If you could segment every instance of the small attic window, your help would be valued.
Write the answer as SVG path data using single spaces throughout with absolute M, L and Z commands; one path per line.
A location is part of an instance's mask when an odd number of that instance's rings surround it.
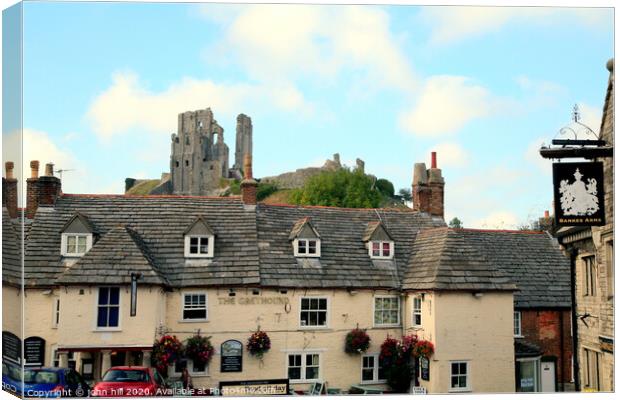
M 93 244 L 93 229 L 87 218 L 83 215 L 79 214 L 75 214 L 64 226 L 61 231 L 61 255 L 65 257 L 80 257 L 89 251 Z
M 393 257 L 394 241 L 371 241 L 369 245 L 369 254 L 371 258 L 386 259 L 390 259 Z
M 184 233 L 185 239 L 184 254 L 186 258 L 210 258 L 214 256 L 214 247 L 215 237 L 213 232 L 211 229 L 202 218 L 197 218 Z
M 363 236 L 363 241 L 367 243 L 368 252 L 370 257 L 374 259 L 392 259 L 394 255 L 394 241 L 382 222 L 378 221 L 368 223 L 368 224 Z
M 289 240 L 292 240 L 293 248 L 295 257 L 320 257 L 321 253 L 321 243 L 320 236 L 308 218 L 303 218 L 295 223 L 289 236 Z

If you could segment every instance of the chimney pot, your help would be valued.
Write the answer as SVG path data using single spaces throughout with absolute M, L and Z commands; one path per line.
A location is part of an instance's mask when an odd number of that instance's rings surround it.
M 13 179 L 13 177 L 14 163 L 11 161 L 9 161 L 5 163 L 6 175 L 6 179 Z
M 39 168 L 39 161 L 35 160 L 34 160 L 30 162 L 31 174 L 31 178 L 38 178 Z
M 54 164 L 52 163 L 47 163 L 46 166 L 45 172 L 45 176 L 54 176 L 53 171 Z
M 545 210 L 544 215 L 545 218 L 549 218 L 549 211 L 547 210 Z
M 244 178 L 247 179 L 253 179 L 252 162 L 252 158 L 250 154 L 246 153 L 244 157 Z
M 432 153 L 431 151 L 431 167 L 432 169 L 436 169 L 437 167 L 437 153 L 433 151 Z

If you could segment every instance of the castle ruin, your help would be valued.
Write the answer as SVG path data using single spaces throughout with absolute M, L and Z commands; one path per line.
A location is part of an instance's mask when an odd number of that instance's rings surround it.
M 210 108 L 202 110 L 186 112 L 178 115 L 178 131 L 171 138 L 170 175 L 170 190 L 172 194 L 187 195 L 211 195 L 220 188 L 220 178 L 240 178 L 242 174 L 244 154 L 252 154 L 252 129 L 251 118 L 241 113 L 237 118 L 235 161 L 233 168 L 229 169 L 229 149 L 224 140 L 224 129 L 217 123 Z

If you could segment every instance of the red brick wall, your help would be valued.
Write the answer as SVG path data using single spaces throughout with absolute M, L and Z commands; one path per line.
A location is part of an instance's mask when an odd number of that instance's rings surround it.
M 572 355 L 571 318 L 569 310 L 516 310 L 521 311 L 522 327 L 522 334 L 525 340 L 538 345 L 543 351 L 543 356 L 554 356 L 557 358 L 556 365 L 556 370 L 558 386 L 558 390 L 561 390 L 561 382 L 571 382 L 571 359 Z M 561 367 L 562 359 L 562 353 L 561 324 L 563 324 L 563 364 Z

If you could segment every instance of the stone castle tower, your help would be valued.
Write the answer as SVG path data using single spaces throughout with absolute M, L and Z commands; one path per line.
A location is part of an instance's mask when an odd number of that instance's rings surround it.
M 237 130 L 235 167 L 229 171 L 229 149 L 224 140 L 224 131 L 214 118 L 211 109 L 208 108 L 204 110 L 190 111 L 178 115 L 178 132 L 172 136 L 170 167 L 170 176 L 171 190 L 173 194 L 188 195 L 212 195 L 220 186 L 220 178 L 238 177 L 243 167 L 243 153 L 251 152 L 252 134 L 252 128 L 251 119 L 244 114 L 240 114 L 237 119 Z
M 235 160 L 233 168 L 238 171 L 243 171 L 245 154 L 252 154 L 252 123 L 250 118 L 244 114 L 239 114 L 237 118 L 236 135 Z

